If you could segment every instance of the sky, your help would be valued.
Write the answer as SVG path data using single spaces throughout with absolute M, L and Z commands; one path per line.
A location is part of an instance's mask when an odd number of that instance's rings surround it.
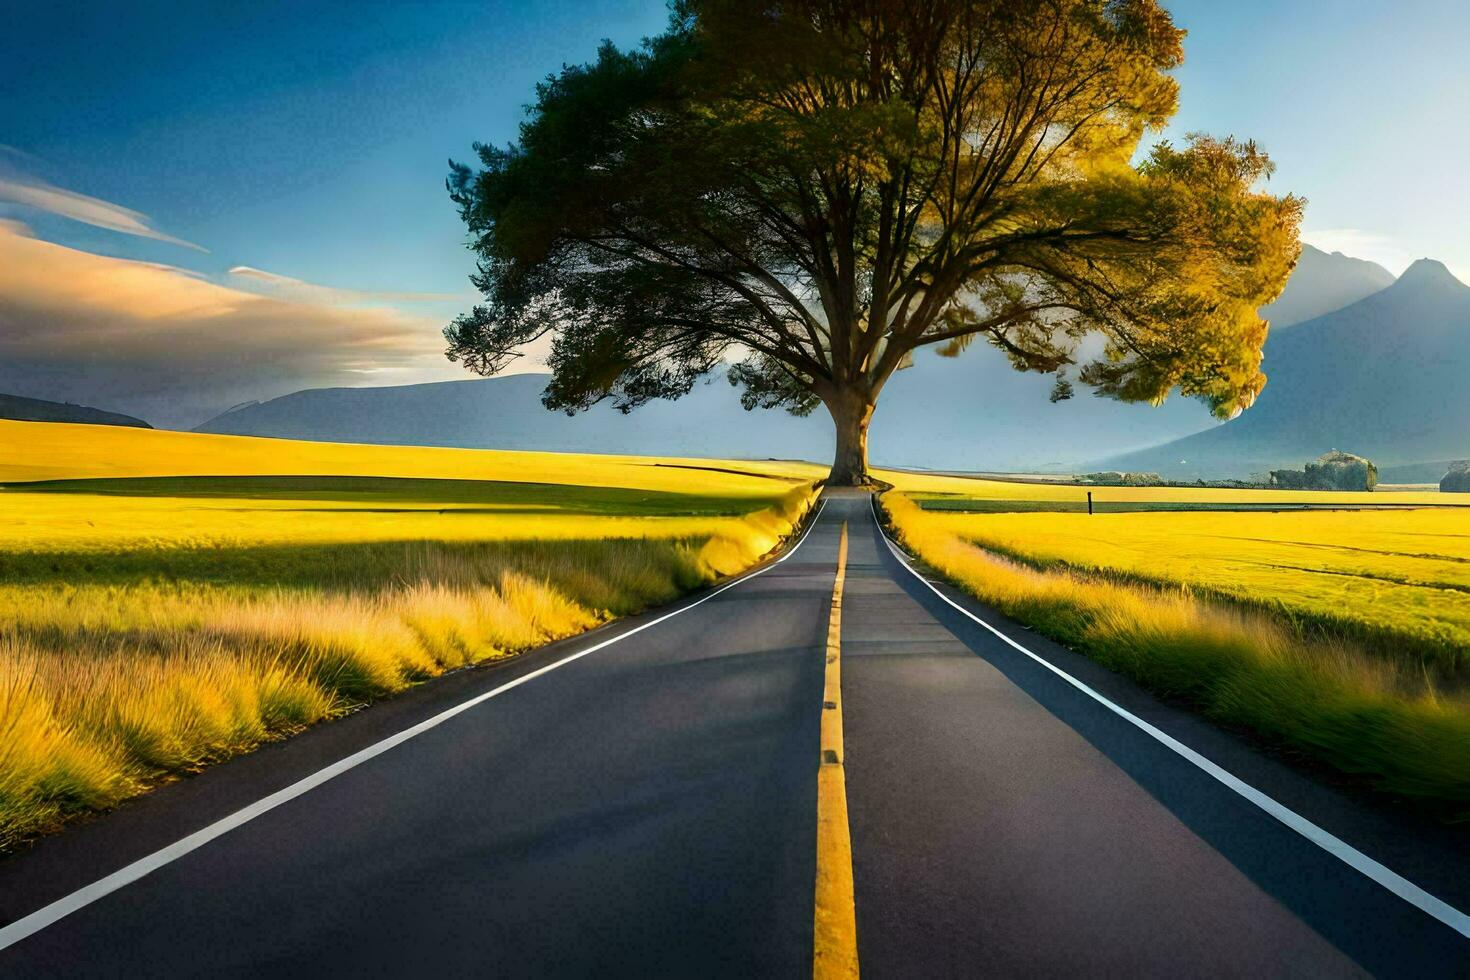
M 174 427 L 193 425 L 237 403 L 322 385 L 391 384 L 469 376 L 442 358 L 442 325 L 475 301 L 464 232 L 443 187 L 448 159 L 470 160 L 472 142 L 510 142 L 537 81 L 563 64 L 589 60 L 603 37 L 625 46 L 661 29 L 667 16 L 661 0 L 568 0 L 493 3 L 7 4 L 0 7 L 0 391 L 94 404 Z M 1278 163 L 1271 187 L 1308 198 L 1304 238 L 1320 247 L 1378 261 L 1396 273 L 1418 256 L 1436 257 L 1470 280 L 1470 200 L 1465 177 L 1470 151 L 1470 64 L 1461 49 L 1470 32 L 1470 6 L 1461 0 L 1237 2 L 1179 0 L 1166 5 L 1188 31 L 1180 112 L 1162 139 L 1197 131 L 1256 138 Z

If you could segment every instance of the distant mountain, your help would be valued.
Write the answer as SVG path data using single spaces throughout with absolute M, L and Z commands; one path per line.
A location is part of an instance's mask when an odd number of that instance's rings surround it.
M 1335 447 L 1366 456 L 1385 469 L 1470 456 L 1470 288 L 1456 279 L 1441 262 L 1421 258 L 1391 286 L 1349 306 L 1275 334 L 1267 344 L 1264 367 L 1269 382 L 1255 406 L 1230 423 L 1154 448 L 1098 461 L 1099 467 L 1156 471 L 1179 478 L 1239 476 L 1303 462 Z
M 1437 484 L 1450 470 L 1457 460 L 1436 460 L 1379 468 L 1379 484 Z
M 235 409 L 198 427 L 195 431 L 348 442 L 744 458 L 803 458 L 825 461 L 832 453 L 832 424 L 823 409 L 804 419 L 774 410 L 743 411 L 736 390 L 717 376 L 677 401 L 655 401 L 625 415 L 603 405 L 573 417 L 544 409 L 539 400 L 548 375 L 527 374 L 498 378 L 379 388 L 338 388 L 310 390 Z M 1158 408 L 1081 399 L 1050 405 L 1047 379 L 1017 374 L 998 356 L 981 352 L 954 361 L 926 355 L 915 368 L 899 372 L 884 391 L 871 434 L 872 458 L 887 464 L 961 468 L 1044 467 L 1082 458 L 1101 444 L 1123 450 L 1145 445 L 1161 431 L 1181 436 L 1209 423 L 1207 413 L 1194 402 L 1180 401 Z
M 381 388 L 334 388 L 303 391 L 261 403 L 245 403 L 198 427 L 197 431 L 364 443 L 759 458 L 770 457 L 827 460 L 832 450 L 832 426 L 822 409 L 802 420 L 778 411 L 743 412 L 734 390 L 719 377 L 676 402 L 654 402 L 625 416 L 603 406 L 575 418 L 546 411 L 539 402 L 545 374 Z M 1123 404 L 1082 394 L 1061 404 L 1050 404 L 1051 378 L 1015 372 L 1001 356 L 978 347 L 957 360 L 921 355 L 914 367 L 897 373 L 884 390 L 871 433 L 871 455 L 876 463 L 951 469 L 1065 470 L 1100 454 L 1125 452 L 1201 431 L 1216 424 L 1202 404 L 1176 397 L 1160 407 Z M 1295 310 L 1331 308 L 1347 291 L 1365 295 L 1379 288 L 1386 271 L 1369 263 L 1311 249 L 1274 307 L 1278 327 Z
M 539 401 L 549 375 L 537 373 L 496 378 L 386 387 L 308 389 L 261 403 L 247 403 L 197 427 L 194 431 L 342 442 L 644 454 L 674 454 L 797 457 L 808 455 L 827 438 L 823 419 L 796 419 L 780 412 L 761 412 L 760 424 L 743 433 L 720 431 L 743 413 L 728 384 L 700 386 L 678 403 L 658 402 L 625 415 L 602 405 L 575 417 L 545 409 Z M 708 444 L 710 452 L 697 451 Z
M 0 419 L 24 421 L 82 423 L 150 428 L 149 423 L 131 416 L 73 404 L 10 395 L 0 394 Z
M 1395 278 L 1388 270 L 1372 262 L 1346 256 L 1339 252 L 1328 253 L 1304 243 L 1300 258 L 1282 295 L 1273 303 L 1261 309 L 1261 315 L 1271 321 L 1273 327 L 1280 328 L 1307 321 L 1345 307 L 1393 284 Z

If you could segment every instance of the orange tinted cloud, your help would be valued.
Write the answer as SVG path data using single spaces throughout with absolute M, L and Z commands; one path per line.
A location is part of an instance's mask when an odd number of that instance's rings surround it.
M 240 401 L 272 397 L 305 387 L 338 384 L 390 384 L 465 376 L 442 358 L 441 322 L 385 308 L 348 307 L 255 294 L 217 284 L 172 266 L 105 257 L 38 240 L 20 223 L 0 220 L 0 392 L 85 403 L 140 415 L 157 425 L 192 425 Z

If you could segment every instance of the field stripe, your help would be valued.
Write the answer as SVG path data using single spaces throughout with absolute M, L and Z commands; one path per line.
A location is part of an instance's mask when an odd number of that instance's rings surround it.
M 857 952 L 851 841 L 846 798 L 840 672 L 841 612 L 848 544 L 848 526 L 842 524 L 826 648 L 824 699 L 821 721 L 817 811 L 817 860 L 815 890 L 813 977 L 822 980 L 829 978 L 855 978 L 859 975 Z
M 1283 824 L 1407 902 L 1464 936 L 1470 937 L 1470 916 L 1438 898 L 1226 770 L 1178 740 L 1108 699 L 1086 684 L 1025 647 L 947 596 L 913 567 L 911 558 L 886 534 L 873 496 L 872 505 L 880 533 L 899 563 L 950 606 L 1072 686 L 1144 732 Z
M 167 865 L 223 835 L 394 748 L 495 697 L 690 610 L 782 563 L 800 548 L 819 521 L 826 502 L 822 501 L 797 543 L 773 561 L 726 584 L 695 600 L 638 626 L 569 655 L 447 709 L 430 718 L 356 752 L 189 835 L 130 864 L 0 929 L 0 950 L 4 950 L 81 909 Z

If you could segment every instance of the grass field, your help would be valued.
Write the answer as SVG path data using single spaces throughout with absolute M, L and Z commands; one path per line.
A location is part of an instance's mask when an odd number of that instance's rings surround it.
M 1382 648 L 1386 655 L 1410 657 L 1443 674 L 1470 670 L 1470 514 L 1447 510 L 1414 510 L 1399 512 L 1228 513 L 1220 512 L 1085 514 L 1004 514 L 944 515 L 939 519 L 951 532 L 992 550 L 1041 566 L 1110 573 L 1155 583 L 1176 584 L 1276 611 L 1302 622 L 1336 626 Z
M 1258 502 L 1250 494 L 1298 498 L 1291 505 L 1361 503 L 1367 495 L 1149 488 L 1103 488 L 1130 510 L 1085 514 L 1058 509 L 1073 504 L 1080 488 L 929 477 L 887 474 L 900 490 L 885 497 L 885 506 L 902 541 L 934 568 L 985 601 L 1163 694 L 1188 701 L 1216 720 L 1245 728 L 1392 792 L 1424 800 L 1445 814 L 1470 817 L 1470 515 L 1464 509 L 1273 511 L 1229 509 Z M 1441 502 L 1438 493 L 1370 495 L 1420 504 Z
M 1097 514 L 1086 514 L 1085 488 L 898 476 L 899 486 L 940 519 L 939 527 L 992 551 L 1043 568 L 1057 567 L 1164 585 L 1178 585 L 1276 613 L 1304 626 L 1318 626 L 1357 637 L 1388 656 L 1403 656 L 1447 677 L 1470 671 L 1470 511 L 1453 496 L 1429 492 L 1362 494 L 1174 488 L 1095 488 Z M 1274 510 L 1270 508 L 1342 507 L 1393 504 L 1389 510 Z
M 315 444 L 102 427 L 0 422 L 0 849 L 181 775 L 456 667 L 506 656 L 642 609 L 749 566 L 790 532 L 810 502 L 815 468 L 805 466 Z
M 1189 507 L 1287 509 L 1304 507 L 1343 506 L 1357 508 L 1368 506 L 1453 505 L 1470 508 L 1470 495 L 1441 494 L 1436 490 L 1379 491 L 1374 493 L 1296 490 L 1235 489 L 1187 486 L 1168 487 L 1083 486 L 1058 480 L 1009 481 L 911 472 L 878 470 L 879 477 L 928 506 L 933 503 L 987 510 L 1003 505 L 1015 510 L 1085 510 L 1090 490 L 1097 505 L 1185 508 Z

